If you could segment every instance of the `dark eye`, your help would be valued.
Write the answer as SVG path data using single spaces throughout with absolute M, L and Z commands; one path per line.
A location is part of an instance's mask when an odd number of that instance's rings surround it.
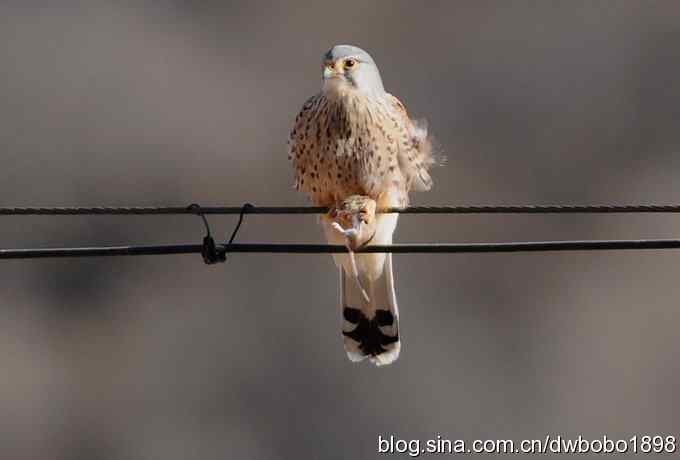
M 356 64 L 356 60 L 352 59 L 348 59 L 344 61 L 344 67 L 347 68 L 351 68 L 355 66 Z

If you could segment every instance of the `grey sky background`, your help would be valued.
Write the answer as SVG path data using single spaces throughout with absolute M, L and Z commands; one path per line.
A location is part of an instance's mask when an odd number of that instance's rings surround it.
M 15 261 L 0 263 L 0 363 L 1 457 L 70 459 L 375 458 L 378 434 L 409 438 L 541 438 L 547 433 L 589 437 L 676 433 L 678 425 L 680 259 L 675 251 L 400 256 L 395 257 L 395 274 L 402 317 L 403 352 L 396 365 L 382 369 L 348 363 L 341 347 L 337 276 L 329 256 L 233 255 L 225 265 L 205 267 L 198 256 Z M 449 164 L 434 171 L 435 190 L 412 196 L 415 204 L 560 204 L 680 202 L 680 83 L 680 3 L 623 1 L 611 2 L 405 2 L 223 2 L 141 1 L 126 7 L 117 2 L 3 3 L 0 7 L 0 133 L 4 167 L 0 171 L 0 206 L 241 204 L 290 205 L 307 203 L 294 189 L 284 144 L 292 122 L 303 101 L 320 87 L 320 55 L 335 43 L 352 43 L 367 49 L 378 62 L 386 88 L 400 98 L 414 117 L 426 117 Z M 675 216 L 401 216 L 396 242 L 448 242 L 607 238 L 671 238 L 680 236 L 680 223 Z M 102 217 L 0 218 L 2 248 L 200 241 L 204 229 L 196 217 Z M 248 216 L 239 240 L 317 242 L 323 238 L 313 216 Z M 236 221 L 228 217 L 212 217 L 213 232 L 225 235 Z

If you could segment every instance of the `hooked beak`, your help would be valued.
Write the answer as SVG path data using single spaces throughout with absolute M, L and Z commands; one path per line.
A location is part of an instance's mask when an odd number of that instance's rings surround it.
M 323 72 L 323 79 L 325 80 L 340 79 L 344 79 L 344 75 L 338 68 L 339 66 L 334 63 L 328 62 L 324 65 Z
M 325 68 L 324 69 L 323 76 L 324 80 L 328 80 L 339 79 L 339 80 L 344 79 L 344 76 L 340 73 L 327 67 Z

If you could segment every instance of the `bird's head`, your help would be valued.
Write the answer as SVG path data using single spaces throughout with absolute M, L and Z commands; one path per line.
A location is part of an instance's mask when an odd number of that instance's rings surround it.
M 384 89 L 379 71 L 372 57 L 365 51 L 360 48 L 349 45 L 336 45 L 323 55 L 323 89 L 326 93 L 341 92 L 349 90 L 357 90 L 370 94 L 384 94 Z

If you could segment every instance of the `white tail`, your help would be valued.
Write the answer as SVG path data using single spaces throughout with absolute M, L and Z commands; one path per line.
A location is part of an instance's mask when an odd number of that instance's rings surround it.
M 356 362 L 367 358 L 376 365 L 390 364 L 398 358 L 400 350 L 399 327 L 399 315 L 395 292 L 392 265 L 392 255 L 383 253 L 356 253 L 354 262 L 347 254 L 337 254 L 333 256 L 340 273 L 342 324 L 342 332 L 345 349 L 350 360 Z M 397 224 L 398 214 L 377 214 L 376 219 L 376 230 L 370 244 L 387 245 L 392 244 L 392 236 Z M 330 244 L 345 244 L 342 235 L 333 228 L 333 221 L 326 216 L 322 216 L 321 221 Z M 368 300 L 362 290 L 368 294 Z
M 399 329 L 399 316 L 394 287 L 392 267 L 392 254 L 386 254 L 381 275 L 377 279 L 371 280 L 364 274 L 360 274 L 360 282 L 366 288 L 369 298 L 368 302 L 363 296 L 356 280 L 340 267 L 341 297 L 341 303 L 343 319 L 342 331 L 345 351 L 351 361 L 360 361 L 368 357 L 370 361 L 377 365 L 383 365 L 392 363 L 398 358 L 400 350 Z

